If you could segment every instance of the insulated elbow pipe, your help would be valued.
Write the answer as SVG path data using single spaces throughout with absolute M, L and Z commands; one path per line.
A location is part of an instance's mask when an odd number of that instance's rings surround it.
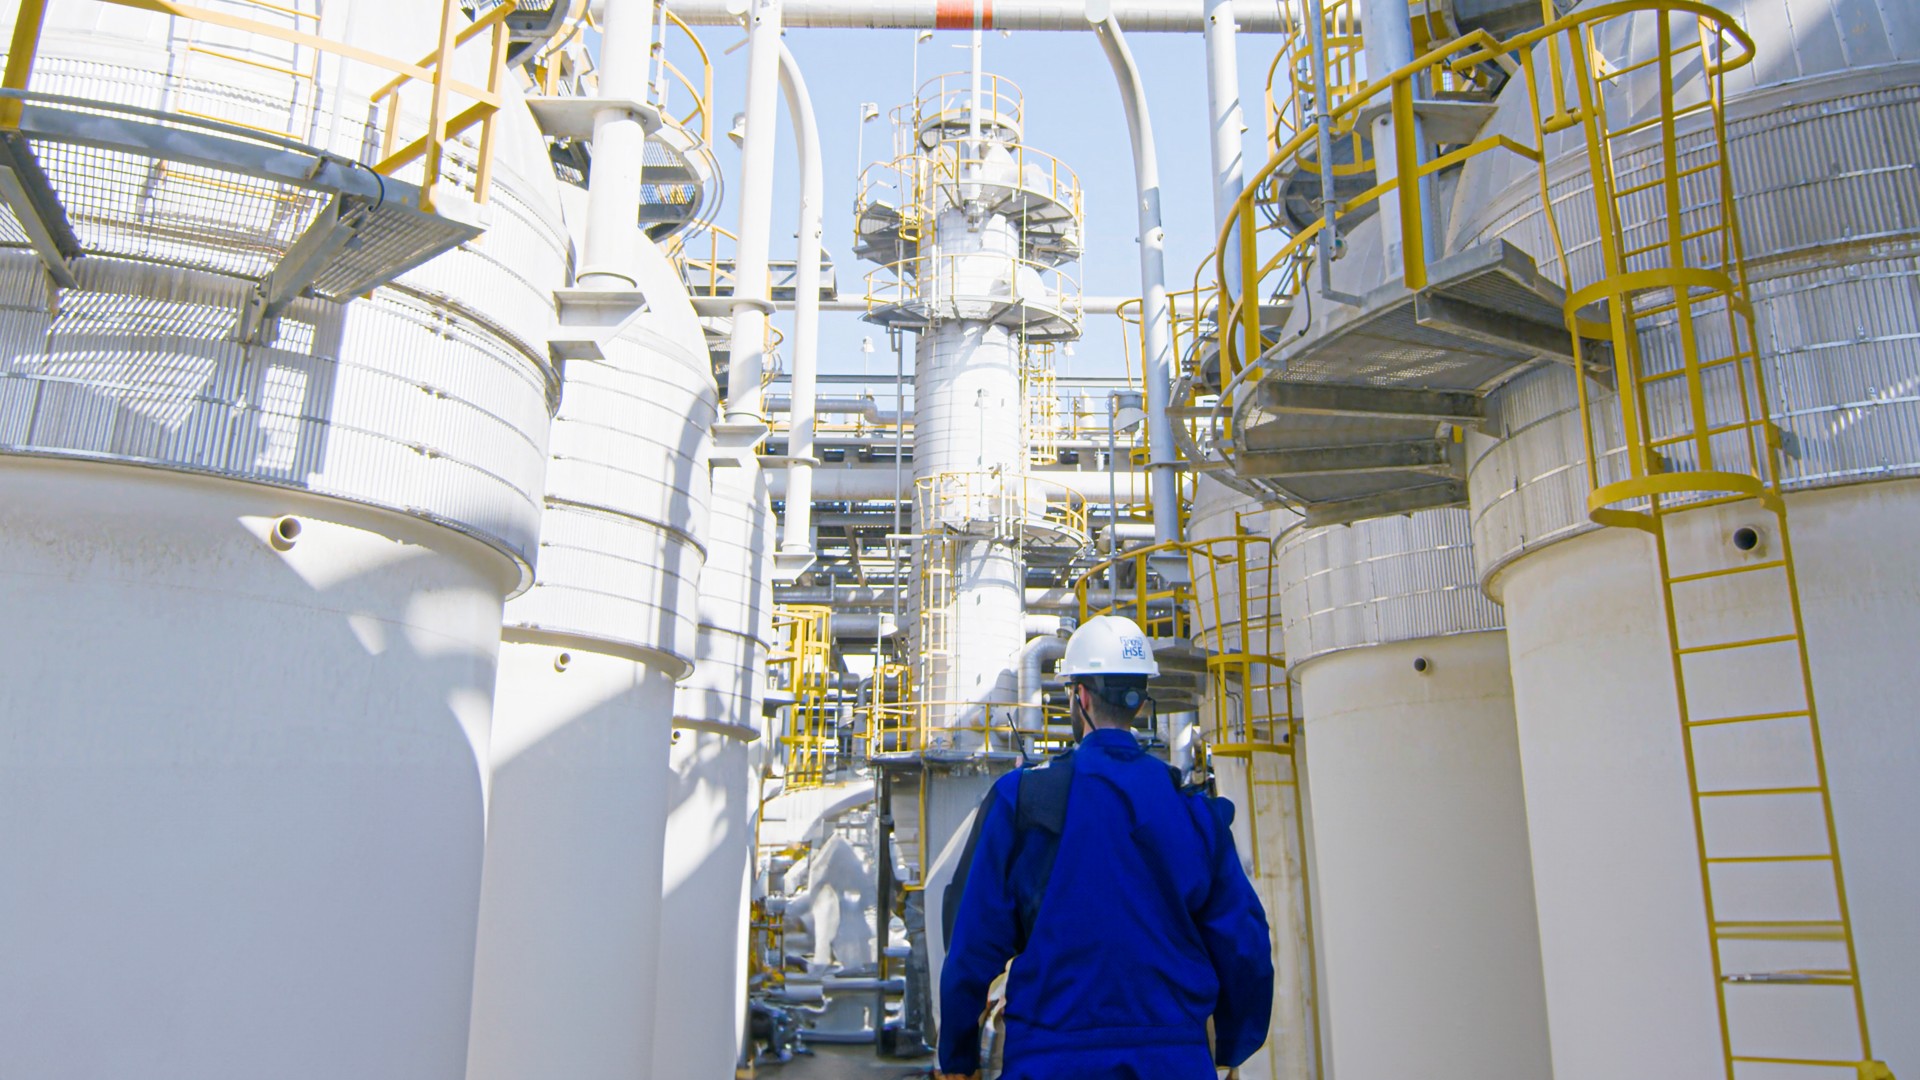
M 1020 729 L 1026 733 L 1040 732 L 1044 727 L 1044 712 L 1042 698 L 1044 687 L 1043 667 L 1048 660 L 1057 660 L 1064 655 L 1067 639 L 1057 634 L 1033 637 L 1024 645 L 1019 654 L 1017 688 L 1020 705 Z
M 798 213 L 798 240 L 790 428 L 788 439 L 788 483 L 779 555 L 775 562 L 782 580 L 795 580 L 815 559 L 810 536 L 816 411 L 817 358 L 822 244 L 822 167 L 817 124 L 808 90 L 792 52 L 782 42 L 779 47 L 779 80 L 794 132 L 801 179 Z
M 1146 401 L 1151 506 L 1156 544 L 1179 540 L 1175 451 L 1169 410 L 1172 368 L 1171 315 L 1165 282 L 1164 245 L 1157 158 L 1143 83 L 1116 18 L 1110 15 L 1094 27 L 1115 74 L 1126 117 L 1136 175 L 1143 310 L 1143 377 Z

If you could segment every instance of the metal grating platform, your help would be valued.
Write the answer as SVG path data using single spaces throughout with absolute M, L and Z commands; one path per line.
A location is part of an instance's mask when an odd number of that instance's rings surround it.
M 445 211 L 472 208 L 449 191 L 439 192 L 440 213 L 423 210 L 418 186 L 374 173 L 365 165 L 290 140 L 214 122 L 131 106 L 29 93 L 18 132 L 6 136 L 7 204 L 18 232 L 0 227 L 0 243 L 32 245 L 57 281 L 73 284 L 63 260 L 93 255 L 141 260 L 254 279 L 257 285 L 248 320 L 253 329 L 298 295 L 340 302 L 362 295 L 482 232 L 475 214 L 456 216 Z
M 1465 502 L 1463 430 L 1481 421 L 1480 396 L 1515 375 L 1542 362 L 1572 363 L 1574 350 L 1564 322 L 1562 290 L 1539 275 L 1531 257 L 1501 240 L 1441 259 L 1430 267 L 1430 285 L 1417 291 L 1396 282 L 1368 294 L 1359 306 L 1339 309 L 1305 338 L 1278 344 L 1266 355 L 1268 374 L 1238 407 L 1232 463 L 1238 478 L 1304 510 L 1311 524 L 1341 523 Z M 1611 371 L 1611 352 L 1604 341 L 1582 343 L 1590 375 L 1605 380 Z

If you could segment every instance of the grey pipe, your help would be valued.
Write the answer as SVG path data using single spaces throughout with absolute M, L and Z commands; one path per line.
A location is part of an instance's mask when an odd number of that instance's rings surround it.
M 794 0 L 786 6 L 786 25 L 813 28 L 890 28 L 971 30 L 974 25 L 974 7 L 935 0 Z M 982 29 L 1072 31 L 1085 31 L 1089 25 L 1086 0 L 996 0 L 989 7 L 984 4 Z M 1206 20 L 1202 0 L 1113 0 L 1111 13 L 1137 32 L 1199 33 Z M 1234 0 L 1233 11 L 1240 29 L 1255 33 L 1285 33 L 1297 22 L 1296 0 Z M 728 11 L 729 0 L 676 0 L 672 10 L 689 23 L 699 25 L 739 25 L 738 11 Z
M 1178 541 L 1177 464 L 1170 412 L 1172 370 L 1171 315 L 1165 282 L 1164 232 L 1160 207 L 1161 196 L 1156 153 L 1143 83 L 1116 18 L 1109 15 L 1095 30 L 1114 72 L 1127 119 L 1136 177 L 1143 307 L 1143 373 L 1147 410 L 1150 492 L 1156 542 Z
M 791 409 L 788 443 L 788 490 L 794 494 L 784 503 L 781 539 L 775 562 L 778 580 L 794 580 L 814 562 L 811 521 L 821 263 L 823 254 L 821 217 L 823 181 L 818 127 L 807 87 L 791 50 L 779 43 L 779 77 L 794 134 L 801 177 L 799 202 Z
M 1042 731 L 1045 725 L 1043 701 L 1043 665 L 1050 660 L 1057 660 L 1064 655 L 1067 639 L 1055 633 L 1034 637 L 1027 641 L 1018 654 L 1017 677 L 1017 690 L 1020 703 L 1020 727 L 1023 732 L 1034 733 Z
M 912 497 L 912 478 L 910 473 L 897 477 L 891 465 L 829 465 L 817 467 L 813 472 L 813 501 L 860 501 L 907 500 Z M 1033 478 L 1079 495 L 1091 502 L 1104 504 L 1108 498 L 1106 473 L 1062 470 L 1033 472 Z M 1144 479 L 1139 473 L 1129 472 L 1118 476 L 1119 498 L 1123 504 L 1138 502 L 1144 493 Z M 785 498 L 787 492 L 784 471 L 771 471 L 767 477 L 773 498 Z
M 814 415 L 845 415 L 858 416 L 875 426 L 895 426 L 901 422 L 900 410 L 880 408 L 877 402 L 869 398 L 842 396 L 817 396 L 813 398 Z M 763 405 L 769 415 L 790 412 L 793 408 L 793 398 L 786 395 L 767 395 Z M 797 426 L 799 422 L 797 416 L 792 422 Z M 809 444 L 813 437 L 809 431 Z M 798 454 L 790 449 L 789 453 Z
M 1207 75 L 1211 163 L 1214 175 L 1213 196 L 1215 235 L 1225 228 L 1244 186 L 1244 122 L 1237 61 L 1236 26 L 1232 0 L 1205 0 L 1204 40 Z M 1225 254 L 1225 274 L 1230 282 L 1238 278 L 1239 257 L 1238 245 L 1230 244 Z

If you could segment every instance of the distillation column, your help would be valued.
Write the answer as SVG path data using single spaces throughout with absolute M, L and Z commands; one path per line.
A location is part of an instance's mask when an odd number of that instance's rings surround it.
M 1078 287 L 1055 268 L 1079 255 L 1080 191 L 1071 170 L 1022 144 L 1021 99 L 1013 84 L 977 71 L 929 80 L 912 106 L 895 114 L 911 145 L 890 167 L 898 181 L 896 204 L 863 198 L 859 211 L 860 251 L 878 262 L 868 320 L 915 332 L 914 567 L 912 650 L 917 735 L 907 750 L 928 760 L 1013 759 L 1010 725 L 1018 714 L 1015 664 L 1024 640 L 1024 543 L 1080 540 L 1047 527 L 1048 493 L 1030 477 L 1022 379 L 1029 345 L 1073 339 L 1079 335 Z M 935 856 L 978 797 L 985 775 L 936 786 L 930 794 L 924 849 Z
M 1726 118 L 1738 216 L 1789 515 L 1811 675 L 1874 1055 L 1902 1077 L 1920 1070 L 1920 948 L 1911 912 L 1920 874 L 1910 823 L 1920 816 L 1920 734 L 1909 719 L 1920 684 L 1910 645 L 1920 631 L 1920 565 L 1907 538 L 1920 523 L 1920 447 L 1911 295 L 1920 227 L 1916 132 L 1906 119 L 1920 93 L 1920 36 L 1891 13 L 1817 1 L 1797 10 L 1791 24 L 1748 10 L 1742 24 L 1756 42 L 1753 64 L 1729 77 Z M 1803 862 L 1703 864 L 1695 836 L 1693 792 L 1727 782 L 1706 774 L 1691 791 L 1685 750 L 1763 762 L 1781 746 L 1805 751 L 1805 717 L 1682 728 L 1654 540 L 1639 530 L 1598 528 L 1586 518 L 1587 473 L 1568 453 L 1585 442 L 1573 372 L 1548 366 L 1491 394 L 1485 435 L 1469 440 L 1478 573 L 1507 610 L 1557 1080 L 1726 1073 L 1702 878 L 1710 878 L 1722 919 L 1761 921 L 1780 915 L 1753 896 L 1806 894 L 1827 839 L 1782 825 L 1761 835 L 1729 837 L 1705 798 L 1710 844 L 1738 840 L 1748 856 L 1789 852 Z M 1789 960 L 1760 942 L 1729 937 L 1719 947 L 1725 973 L 1733 1051 L 1858 1053 L 1845 984 L 1796 990 L 1795 975 L 1753 978 L 1771 969 L 1837 967 L 1834 941 L 1800 943 Z M 1460 226 L 1453 248 L 1504 237 L 1559 274 L 1532 165 L 1486 157 L 1468 166 L 1458 204 L 1482 209 Z M 1798 678 L 1790 643 L 1783 648 L 1684 658 L 1692 721 L 1770 710 L 1757 696 Z M 1667 519 L 1674 557 L 1759 567 L 1782 556 L 1773 514 L 1750 501 Z M 1762 574 L 1742 574 L 1717 587 L 1708 627 L 1682 622 L 1682 634 L 1776 633 L 1782 624 Z M 1577 193 L 1557 208 L 1562 228 L 1594 228 L 1582 133 L 1578 128 L 1545 147 L 1555 184 Z M 1618 403 L 1609 387 L 1588 383 L 1603 482 L 1625 473 Z M 1504 94 L 1488 132 L 1532 135 L 1532 107 L 1518 85 Z M 1635 239 L 1661 236 L 1655 201 L 1630 207 L 1620 226 Z M 1646 148 L 1615 162 L 1623 185 L 1652 179 L 1660 165 Z M 1618 87 L 1623 98 L 1656 99 L 1657 62 Z M 1597 245 L 1569 252 L 1576 285 L 1600 276 Z M 1808 1030 L 1813 1011 L 1780 1004 L 1829 994 L 1825 1032 Z M 1696 124 L 1681 133 L 1686 162 L 1698 161 L 1712 130 Z M 1670 327 L 1643 339 L 1652 358 L 1676 352 Z M 1672 97 L 1695 100 L 1698 69 L 1687 67 Z M 1782 1067 L 1767 1074 L 1796 1079 L 1840 1072 Z M 1815 778 L 1799 769 L 1777 781 L 1795 787 Z M 1688 207 L 1690 230 L 1707 212 Z
M 1444 1080 L 1528 1080 L 1550 1074 L 1525 816 L 1501 614 L 1475 583 L 1465 511 L 1445 508 L 1342 526 L 1292 529 L 1280 538 L 1276 550 L 1287 661 L 1300 686 L 1315 894 L 1329 1075 L 1356 1077 L 1416 1075 Z
M 553 289 L 563 283 L 569 248 L 546 150 L 510 88 L 494 140 L 491 225 L 483 243 L 460 247 L 357 300 L 292 299 L 255 335 L 242 327 L 256 268 L 281 256 L 321 197 L 234 171 L 32 140 L 88 254 L 70 262 L 77 281 L 56 293 L 35 254 L 15 246 L 0 253 L 0 642 L 10 670 L 0 704 L 0 1076 L 460 1080 L 464 1071 L 488 785 L 489 735 L 503 599 L 531 583 L 555 373 L 545 349 Z M 295 101 L 267 95 L 288 51 L 283 40 L 222 31 L 220 50 L 181 48 L 207 26 L 96 7 L 53 6 L 32 88 L 100 103 L 86 119 L 120 132 L 162 129 L 108 104 L 156 95 L 243 128 L 196 128 L 205 150 L 257 128 L 306 142 L 325 132 L 346 160 L 362 160 L 369 93 L 391 74 L 323 61 Z M 432 49 L 443 5 L 399 2 L 304 16 L 318 38 L 415 60 Z M 337 118 L 310 96 L 320 83 L 343 91 Z M 323 159 L 276 142 L 276 153 L 319 169 Z M 418 189 L 389 178 L 390 210 Z

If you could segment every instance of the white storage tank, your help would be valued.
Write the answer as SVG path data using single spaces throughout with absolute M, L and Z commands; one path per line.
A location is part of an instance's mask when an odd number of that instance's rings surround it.
M 1550 1074 L 1525 814 L 1501 614 L 1475 583 L 1465 510 L 1442 509 L 1342 526 L 1293 529 L 1280 537 L 1276 551 L 1286 654 L 1305 710 L 1305 755 L 1328 1076 L 1530 1080 Z
M 740 1053 L 746 1024 L 746 929 L 749 882 L 755 870 L 754 817 L 760 792 L 749 744 L 757 742 L 764 753 L 778 751 L 777 743 L 760 738 L 771 635 L 773 522 L 762 470 L 727 466 L 714 471 L 715 501 L 699 604 L 698 661 L 692 677 L 680 687 L 675 713 L 657 982 L 652 1063 L 655 1078 L 726 1076 Z
M 710 496 L 705 449 L 717 398 L 702 331 L 673 264 L 656 247 L 636 237 L 634 270 L 648 307 L 602 348 L 603 359 L 571 359 L 552 435 L 538 573 L 534 587 L 506 607 L 492 755 L 493 783 L 477 954 L 469 1079 L 550 1075 L 611 1080 L 649 1075 L 670 776 L 668 760 L 676 681 L 692 670 Z
M 1920 888 L 1920 856 L 1905 826 L 1920 815 L 1920 737 L 1906 720 L 1920 683 L 1911 663 L 1920 563 L 1902 540 L 1920 513 L 1920 404 L 1916 399 L 1912 246 L 1920 234 L 1920 180 L 1910 166 L 1920 148 L 1920 28 L 1898 7 L 1818 2 L 1797 6 L 1790 21 L 1763 3 L 1720 3 L 1758 42 L 1755 63 L 1728 75 L 1727 136 L 1771 414 L 1780 428 L 1802 608 L 1857 953 L 1876 1055 L 1900 1075 L 1920 1070 L 1920 952 L 1909 900 Z M 1474 545 L 1481 581 L 1506 607 L 1530 820 L 1556 1075 L 1561 1080 L 1598 1080 L 1630 1075 L 1720 1075 L 1725 1071 L 1688 777 L 1653 540 L 1642 533 L 1599 530 L 1587 521 L 1583 440 L 1571 371 L 1549 367 L 1514 381 L 1490 396 L 1486 433 L 1469 436 Z M 1557 276 L 1532 164 L 1490 154 L 1467 165 L 1457 203 L 1465 209 L 1449 248 L 1501 237 L 1527 250 Z M 1599 273 L 1587 167 L 1577 130 L 1547 146 L 1562 225 L 1582 240 L 1570 253 L 1576 285 Z M 1723 548 L 1741 524 L 1769 529 L 1773 516 L 1754 504 L 1676 519 L 1676 544 Z M 1772 674 L 1735 666 L 1689 677 L 1689 695 L 1736 695 Z M 1489 130 L 1532 137 L 1532 112 L 1522 94 L 1508 91 Z M 1650 15 L 1602 34 L 1603 49 L 1652 40 Z M 1620 447 L 1618 405 L 1594 386 L 1604 446 Z M 1734 1008 L 1743 1047 L 1770 1041 L 1755 1012 Z M 1758 597 L 1736 582 L 1725 597 L 1724 612 L 1749 618 Z M 1742 970 L 1737 944 L 1728 953 L 1729 972 Z M 1793 1024 L 1767 1020 L 1784 1038 Z
M 69 142 L 30 139 L 85 253 L 70 263 L 78 282 L 54 294 L 35 254 L 14 245 L 0 251 L 0 630 L 11 674 L 0 697 L 0 956 L 0 1075 L 459 1079 L 464 1072 L 487 792 L 489 732 L 502 600 L 530 583 L 548 426 L 559 381 L 545 354 L 550 290 L 563 283 L 568 246 L 545 148 L 510 88 L 496 135 L 488 232 L 361 300 L 294 299 L 260 336 L 241 322 L 255 285 L 321 205 L 307 189 Z M 231 144 L 267 136 L 329 146 L 362 163 L 371 86 L 388 78 L 288 49 L 283 41 L 118 7 L 54 4 L 31 89 L 165 112 L 175 120 L 105 110 L 117 123 L 168 126 Z M 432 50 L 441 5 L 301 6 L 306 32 L 413 61 Z

